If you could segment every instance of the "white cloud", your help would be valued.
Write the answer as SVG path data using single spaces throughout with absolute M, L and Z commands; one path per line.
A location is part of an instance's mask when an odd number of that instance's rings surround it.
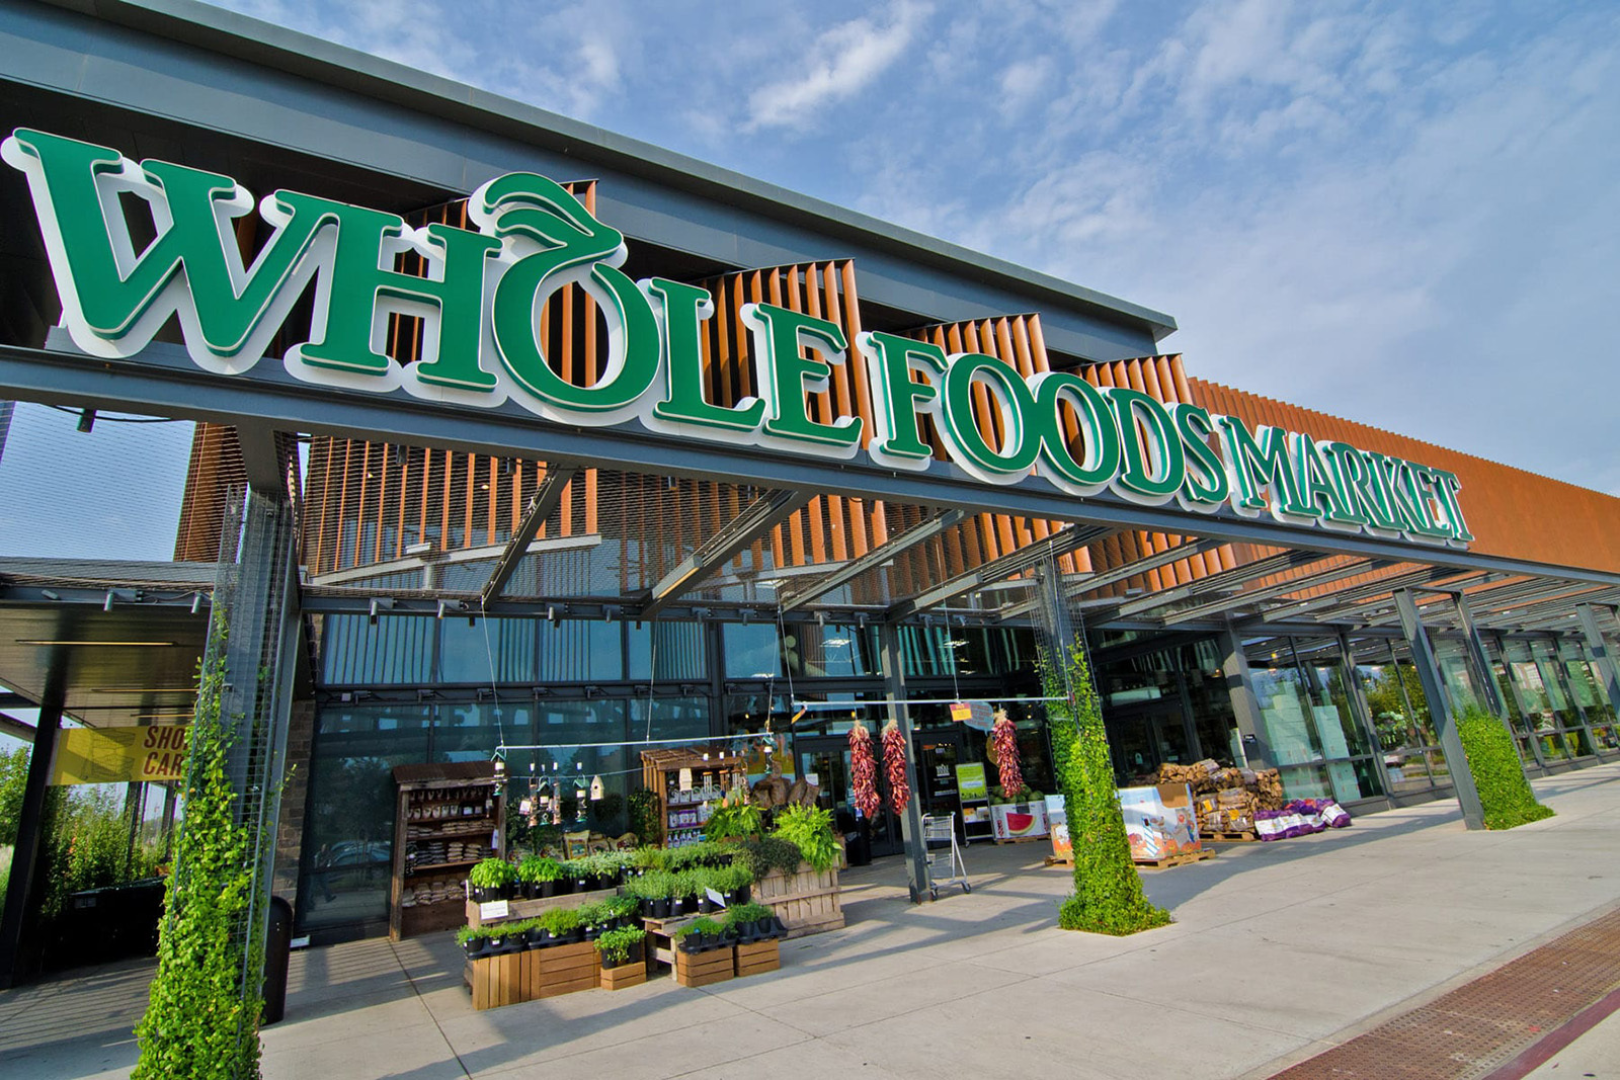
M 879 27 L 867 18 L 858 18 L 838 25 L 820 34 L 805 51 L 801 64 L 809 70 L 760 88 L 750 95 L 747 131 L 776 127 L 802 128 L 815 124 L 819 107 L 856 96 L 893 64 L 904 53 L 931 10 L 929 6 L 908 0 L 900 0 L 891 7 L 889 24 Z

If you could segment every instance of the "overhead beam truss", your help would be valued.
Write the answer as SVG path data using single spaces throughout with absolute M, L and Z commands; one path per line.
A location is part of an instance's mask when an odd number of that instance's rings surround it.
M 816 496 L 796 489 L 782 489 L 758 497 L 664 576 L 648 593 L 640 612 L 641 618 L 652 619 L 681 596 L 712 575 L 758 538 L 783 522 Z

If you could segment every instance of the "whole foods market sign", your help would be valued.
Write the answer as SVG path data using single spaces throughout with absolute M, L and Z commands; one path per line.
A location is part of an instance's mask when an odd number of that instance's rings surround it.
M 1045 372 L 1026 378 L 995 356 L 948 353 L 929 343 L 880 332 L 858 334 L 853 346 L 834 322 L 767 303 L 744 306 L 759 394 L 727 406 L 706 399 L 702 382 L 702 323 L 715 309 L 706 289 L 661 278 L 633 281 L 618 269 L 628 255 L 623 234 L 599 222 L 563 187 L 537 174 L 509 173 L 480 186 L 468 200 L 473 230 L 435 224 L 413 229 L 398 215 L 280 189 L 256 202 L 269 237 L 251 263 L 244 265 L 231 223 L 255 211 L 254 196 L 229 177 L 161 161 L 134 162 L 112 149 L 22 128 L 0 146 L 4 162 L 26 174 L 72 340 L 89 355 L 135 357 L 175 315 L 192 361 L 208 371 L 236 376 L 256 365 L 296 301 L 313 289 L 310 339 L 285 350 L 287 371 L 311 383 L 481 407 L 512 401 L 553 422 L 594 427 L 637 421 L 652 432 L 850 460 L 862 449 L 885 468 L 926 471 L 934 460 L 919 423 L 929 415 L 951 460 L 985 484 L 1010 485 L 1034 473 L 1081 498 L 1109 489 L 1132 502 L 1254 517 L 1266 512 L 1285 522 L 1460 546 L 1471 540 L 1458 502 L 1459 480 L 1445 470 L 1208 411 L 1188 403 L 1167 405 L 1135 389 L 1094 387 L 1071 372 Z M 602 305 L 609 351 L 597 380 L 586 386 L 566 379 L 548 362 L 538 322 L 547 298 L 568 283 L 580 286 Z M 861 416 L 813 417 L 808 397 L 826 389 L 835 365 L 864 364 L 874 396 L 871 432 Z M 402 365 L 382 351 L 389 315 L 420 316 L 425 329 L 420 360 Z M 126 193 L 148 203 L 158 233 L 154 241 L 137 252 L 119 200 Z M 981 386 L 999 414 L 1001 438 L 991 439 L 972 406 Z M 395 271 L 396 257 L 413 252 L 426 261 L 426 278 Z

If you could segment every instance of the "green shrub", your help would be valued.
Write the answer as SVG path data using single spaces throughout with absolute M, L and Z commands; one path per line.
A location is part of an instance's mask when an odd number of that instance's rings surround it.
M 720 923 L 705 916 L 696 919 L 673 932 L 673 936 L 677 939 L 683 939 L 690 934 L 694 933 L 710 936 L 718 936 L 724 931 L 724 926 Z
M 770 836 L 755 840 L 747 841 L 737 846 L 736 860 L 749 868 L 755 881 L 762 879 L 773 870 L 779 870 L 786 874 L 796 873 L 800 863 L 805 860 L 797 845 L 790 840 L 777 836 Z
M 630 950 L 645 937 L 644 929 L 631 927 L 617 929 L 605 932 L 596 939 L 595 948 L 600 955 L 602 967 L 619 967 L 628 963 Z
M 763 818 L 759 808 L 746 801 L 734 804 L 729 799 L 716 809 L 704 828 L 706 838 L 712 841 L 753 838 L 760 836 L 763 831 Z
M 602 902 L 611 918 L 629 918 L 635 916 L 640 909 L 639 898 L 633 894 L 610 897 Z
M 773 909 L 765 905 L 754 903 L 733 906 L 725 913 L 725 924 L 729 927 L 734 927 L 761 919 L 774 917 Z
M 1525 776 L 1512 735 L 1500 719 L 1476 705 L 1469 705 L 1456 718 L 1457 732 L 1464 749 L 1483 810 L 1485 828 L 1494 830 L 1505 829 L 1553 816 L 1555 811 L 1538 802 Z
M 791 841 L 797 846 L 805 862 L 818 872 L 826 871 L 837 864 L 840 852 L 832 825 L 832 812 L 811 806 L 791 805 L 777 812 L 773 836 Z
M 635 834 L 641 845 L 657 845 L 663 841 L 662 818 L 663 810 L 657 794 L 649 790 L 638 790 L 628 795 L 627 806 L 629 831 Z
M 600 901 L 583 904 L 574 909 L 580 924 L 586 926 L 599 926 L 606 922 L 612 917 L 606 904 Z
M 632 878 L 625 883 L 624 888 L 627 893 L 639 899 L 648 901 L 670 898 L 676 895 L 676 876 L 670 872 L 663 870 L 653 870 L 639 877 Z
M 662 869 L 666 868 L 666 849 L 650 846 L 641 846 L 630 852 L 627 861 L 627 865 L 632 868 L 645 871 Z
M 1131 853 L 1119 802 L 1105 728 L 1083 647 L 1073 644 L 1060 671 L 1044 656 L 1041 665 L 1046 697 L 1065 699 L 1050 703 L 1048 709 L 1057 782 L 1063 794 L 1074 859 L 1075 893 L 1062 903 L 1059 918 L 1060 927 L 1121 936 L 1168 924 L 1170 915 L 1147 901 Z
M 15 846 L 29 765 L 31 750 L 29 746 L 20 746 L 9 752 L 0 752 L 0 848 Z
M 225 773 L 229 735 L 219 707 L 225 679 L 223 635 L 217 636 L 200 676 L 196 712 L 191 730 L 184 821 L 177 839 L 174 867 L 167 884 L 156 975 L 151 984 L 149 1005 L 135 1032 L 141 1050 L 131 1080 L 201 1079 L 246 1080 L 259 1077 L 259 1026 L 264 948 L 262 913 L 267 895 L 254 896 L 254 848 L 251 828 L 236 821 L 237 795 Z

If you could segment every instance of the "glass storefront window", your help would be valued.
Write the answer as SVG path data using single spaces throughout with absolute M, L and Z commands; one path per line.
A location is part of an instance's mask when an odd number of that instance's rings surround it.
M 394 617 L 381 619 L 373 626 L 366 615 L 334 615 L 322 616 L 320 642 L 322 661 L 322 684 L 332 686 L 394 685 L 418 686 L 431 681 L 434 641 L 439 621 L 430 618 Z
M 706 681 L 708 677 L 708 652 L 706 628 L 700 623 L 673 622 L 659 620 L 640 624 L 631 623 L 626 626 L 629 678 L 634 681 Z
M 897 631 L 904 672 L 908 676 L 921 677 L 957 674 L 957 650 L 953 643 L 954 637 L 950 628 L 934 626 L 903 626 Z
M 535 620 L 535 630 L 538 640 L 539 663 L 536 680 L 543 683 L 556 682 L 618 681 L 624 679 L 624 660 L 622 646 L 623 622 L 600 620 L 562 620 L 555 622 Z
M 335 705 L 320 709 L 312 749 L 304 846 L 305 871 L 300 882 L 299 923 L 304 930 L 386 920 L 393 854 L 395 794 L 392 770 L 396 765 L 418 763 L 427 759 L 431 732 L 432 707 Z
M 803 645 L 800 664 L 795 667 L 795 674 L 804 677 L 848 677 L 881 675 L 881 660 L 876 628 L 847 624 L 829 624 L 822 626 L 812 623 L 796 624 L 790 628 Z
M 772 623 L 727 623 L 722 625 L 722 638 L 724 649 L 724 669 L 726 676 L 734 678 L 774 678 L 782 675 L 781 644 L 776 625 Z
M 450 683 L 490 684 L 531 683 L 535 681 L 537 619 L 489 617 L 472 622 L 459 618 L 436 620 L 441 628 L 440 657 L 440 680 Z

